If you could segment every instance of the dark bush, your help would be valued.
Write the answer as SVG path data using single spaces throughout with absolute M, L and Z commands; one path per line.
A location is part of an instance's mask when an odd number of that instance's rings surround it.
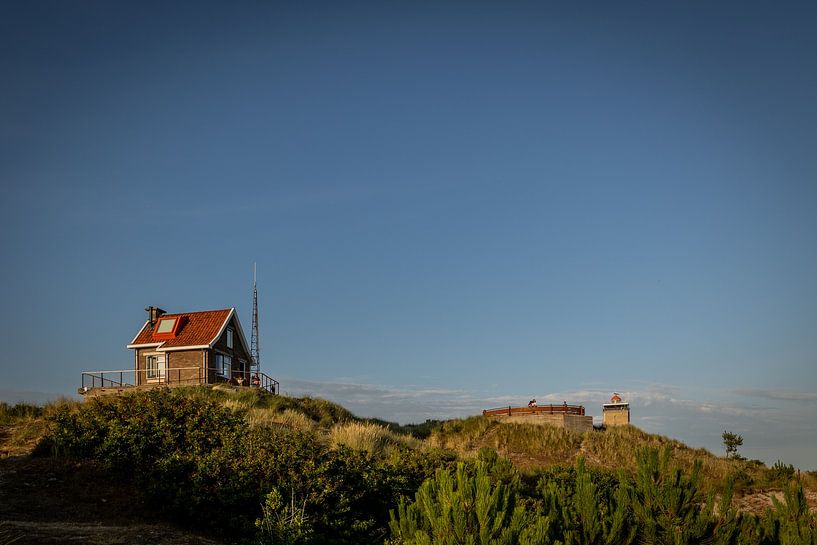
M 402 496 L 413 493 L 435 469 L 452 461 L 454 455 L 441 451 L 423 452 L 395 449 L 387 460 L 378 460 L 366 452 L 330 448 L 314 434 L 280 427 L 247 427 L 241 411 L 227 410 L 218 403 L 219 393 L 163 389 L 123 396 L 92 399 L 78 407 L 66 407 L 55 411 L 46 441 L 55 454 L 98 460 L 137 482 L 148 497 L 164 505 L 167 516 L 221 533 L 249 537 L 257 531 L 254 522 L 266 518 L 261 506 L 281 512 L 281 498 L 297 498 L 310 527 L 297 538 L 323 543 L 379 543 L 386 537 L 389 511 Z M 312 409 L 315 417 L 324 420 L 345 417 L 331 404 L 305 399 L 295 401 Z

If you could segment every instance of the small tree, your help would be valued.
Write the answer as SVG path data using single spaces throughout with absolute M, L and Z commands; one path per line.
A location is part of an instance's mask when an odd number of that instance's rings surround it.
M 742 446 L 743 442 L 742 436 L 728 431 L 724 431 L 722 436 L 727 458 L 741 459 L 741 457 L 737 451 L 738 447 Z
M 305 513 L 306 501 L 300 506 L 296 504 L 294 489 L 288 505 L 278 490 L 274 487 L 266 497 L 265 503 L 262 507 L 263 518 L 255 520 L 255 524 L 258 529 L 258 539 L 260 544 L 268 544 L 297 545 L 308 543 L 312 536 L 313 529 Z

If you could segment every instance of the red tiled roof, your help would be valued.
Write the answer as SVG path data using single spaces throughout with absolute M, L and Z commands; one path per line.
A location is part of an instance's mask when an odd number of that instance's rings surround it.
M 152 338 L 153 330 L 149 328 L 147 322 L 145 324 L 129 346 L 151 344 L 155 345 L 160 344 L 162 349 L 183 347 L 208 345 L 213 342 L 224 326 L 229 317 L 233 314 L 234 309 L 216 310 L 162 315 L 162 318 L 169 317 L 186 317 L 188 321 L 182 327 L 175 338 L 162 341 Z

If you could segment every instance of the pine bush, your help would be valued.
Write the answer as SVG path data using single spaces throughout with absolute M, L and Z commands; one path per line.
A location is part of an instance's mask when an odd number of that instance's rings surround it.
M 521 506 L 517 505 L 515 495 L 507 484 L 492 481 L 487 464 L 478 461 L 475 466 L 475 474 L 469 474 L 466 463 L 459 463 L 454 472 L 444 469 L 438 470 L 434 478 L 426 480 L 417 491 L 414 502 L 408 503 L 405 499 L 401 499 L 396 513 L 392 510 L 390 525 L 394 543 L 410 545 L 529 545 L 549 543 L 549 520 L 542 517 L 531 517 Z
M 606 493 L 594 483 L 583 458 L 579 458 L 576 464 L 574 481 L 570 487 L 553 480 L 542 479 L 539 487 L 544 499 L 545 515 L 555 523 L 558 537 L 563 540 L 565 545 L 629 545 L 634 541 L 636 529 L 629 511 L 629 499 L 625 486 L 619 486 L 611 493 Z
M 811 513 L 806 498 L 802 484 L 798 483 L 794 485 L 787 485 L 784 489 L 784 502 L 772 496 L 773 506 L 767 513 L 763 523 L 764 537 L 767 542 L 783 545 L 817 545 L 817 513 Z

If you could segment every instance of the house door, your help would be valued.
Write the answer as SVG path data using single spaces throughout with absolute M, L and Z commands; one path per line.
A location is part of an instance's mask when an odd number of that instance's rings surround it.
M 146 356 L 146 382 L 157 382 L 162 383 L 166 382 L 166 354 L 152 354 Z

